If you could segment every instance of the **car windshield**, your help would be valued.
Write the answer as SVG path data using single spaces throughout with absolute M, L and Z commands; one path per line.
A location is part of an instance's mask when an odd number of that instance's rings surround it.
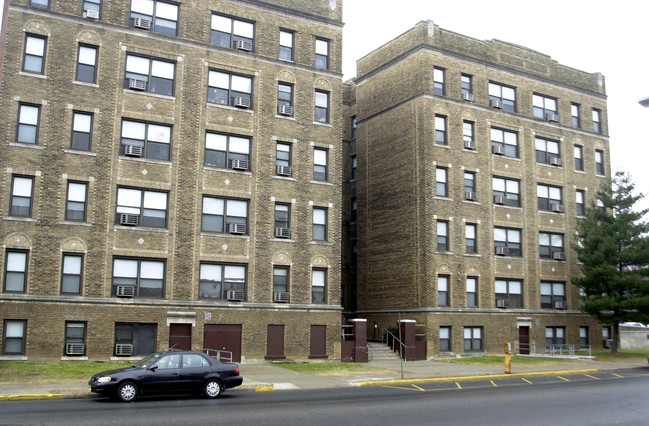
M 147 356 L 134 365 L 134 367 L 141 368 L 146 368 L 155 363 L 162 355 L 161 353 L 154 353 Z

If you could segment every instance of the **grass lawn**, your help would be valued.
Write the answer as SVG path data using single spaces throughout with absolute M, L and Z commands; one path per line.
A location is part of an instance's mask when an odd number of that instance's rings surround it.
M 329 363 L 274 363 L 273 365 L 298 372 L 322 376 L 344 376 L 361 375 L 388 374 L 397 371 L 381 368 L 377 368 L 359 363 L 347 363 L 331 362 Z
M 106 370 L 125 367 L 134 363 L 114 362 L 68 362 L 46 363 L 11 361 L 0 361 L 0 383 L 5 384 L 41 384 L 64 383 L 80 383 L 87 382 L 93 374 Z

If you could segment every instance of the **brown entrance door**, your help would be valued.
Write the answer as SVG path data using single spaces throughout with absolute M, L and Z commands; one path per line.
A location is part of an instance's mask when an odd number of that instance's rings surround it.
M 169 347 L 181 350 L 191 350 L 191 338 L 192 324 L 177 324 L 173 323 L 170 324 Z
M 522 354 L 529 354 L 530 349 L 529 340 L 529 327 L 527 326 L 519 326 L 519 353 Z
M 267 325 L 267 352 L 266 359 L 285 359 L 284 350 L 284 325 Z
M 222 324 L 206 324 L 204 330 L 204 346 L 206 349 L 223 350 L 232 352 L 232 362 L 241 362 L 242 324 L 236 324 L 226 325 Z
M 326 349 L 326 325 L 311 325 L 310 342 L 310 354 L 309 358 L 327 358 Z

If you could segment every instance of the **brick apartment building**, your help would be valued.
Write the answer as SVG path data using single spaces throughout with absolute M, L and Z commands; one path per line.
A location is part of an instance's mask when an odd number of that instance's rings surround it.
M 342 151 L 342 2 L 326 0 L 110 0 L 10 0 L 5 12 L 6 40 L 0 97 L 1 177 L 0 263 L 3 273 L 0 314 L 2 321 L 2 359 L 100 359 L 133 357 L 166 347 L 226 349 L 239 358 L 277 359 L 340 358 L 340 294 Z
M 368 322 L 368 338 L 380 336 L 384 328 L 395 327 L 398 316 L 416 322 L 415 334 L 429 356 L 448 353 L 502 353 L 504 343 L 511 342 L 524 354 L 534 344 L 602 345 L 602 327 L 591 317 L 580 312 L 580 292 L 569 280 L 580 271 L 572 246 L 576 222 L 598 187 L 610 177 L 604 77 L 565 67 L 545 55 L 520 46 L 498 41 L 480 41 L 439 28 L 431 22 L 420 22 L 414 28 L 357 61 L 357 78 L 345 85 L 345 113 L 344 154 L 348 165 L 345 177 L 343 276 L 347 297 L 357 294 L 356 306 L 345 307 Z

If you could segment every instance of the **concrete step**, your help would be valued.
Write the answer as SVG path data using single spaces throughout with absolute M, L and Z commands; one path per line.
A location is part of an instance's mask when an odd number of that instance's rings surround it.
M 392 349 L 392 348 L 385 344 L 373 342 L 368 342 L 368 345 L 370 360 L 375 361 L 399 360 L 398 355 Z

